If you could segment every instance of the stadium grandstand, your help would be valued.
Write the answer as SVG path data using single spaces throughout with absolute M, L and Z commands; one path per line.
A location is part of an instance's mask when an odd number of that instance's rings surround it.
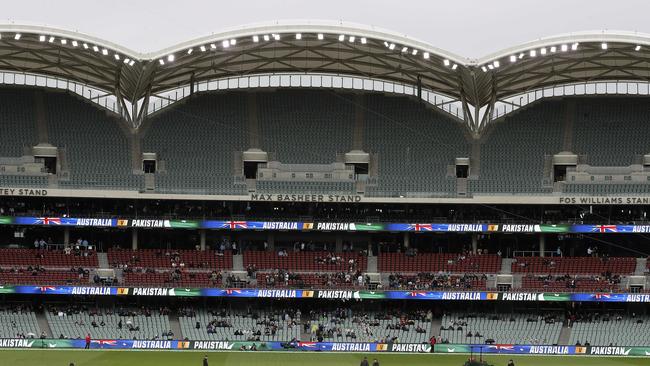
M 54 347 L 201 349 L 205 347 L 276 350 L 377 351 L 441 352 L 463 345 L 468 352 L 584 353 L 618 352 L 622 346 L 650 356 L 650 236 L 650 83 L 650 35 L 617 32 L 581 33 L 545 38 L 503 50 L 479 59 L 468 59 L 392 32 L 343 23 L 311 22 L 244 27 L 145 54 L 94 37 L 53 28 L 16 25 L 0 27 L 0 346 L 5 339 L 43 339 Z

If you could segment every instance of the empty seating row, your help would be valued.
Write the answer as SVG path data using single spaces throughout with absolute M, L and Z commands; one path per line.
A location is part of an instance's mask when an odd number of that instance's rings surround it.
M 130 272 L 124 273 L 123 280 L 123 284 L 129 286 L 144 286 L 167 287 L 200 287 L 204 288 L 211 287 L 221 287 L 222 283 L 222 277 L 211 277 L 211 272 L 190 272 L 186 271 L 180 274 L 176 277 L 169 271 L 157 271 L 152 273 L 138 273 Z
M 499 272 L 501 268 L 501 257 L 495 254 L 479 255 L 468 255 L 449 253 L 431 254 L 433 253 L 420 253 L 414 256 L 410 256 L 403 253 L 380 253 L 378 260 L 379 271 L 384 272 L 436 272 L 440 271 L 449 272 L 495 273 Z
M 64 267 L 69 268 L 73 266 L 77 267 L 80 266 L 86 268 L 98 266 L 97 254 L 92 251 L 88 251 L 84 252 L 85 255 L 66 254 L 62 251 L 54 250 L 18 249 L 0 249 L 0 266 L 23 266 L 38 265 L 48 267 Z
M 605 279 L 597 279 L 588 277 L 570 278 L 572 279 L 558 278 L 545 279 L 538 277 L 526 276 L 522 278 L 522 290 L 533 290 L 557 292 L 621 292 L 620 284 L 613 283 Z
M 634 272 L 636 266 L 636 262 L 635 258 L 627 257 L 614 257 L 608 258 L 586 257 L 552 257 L 548 258 L 536 257 L 516 257 L 512 265 L 512 271 L 518 273 L 558 274 L 602 274 L 608 272 L 612 274 L 630 274 Z
M 225 340 L 236 341 L 240 340 L 283 341 L 289 341 L 293 339 L 300 339 L 301 327 L 300 316 L 296 314 L 292 316 L 285 311 L 276 312 L 269 310 L 253 310 L 249 313 L 242 311 L 230 311 L 213 309 L 218 313 L 212 314 L 202 309 L 179 316 L 179 323 L 184 336 L 190 339 L 213 340 Z
M 32 310 L 20 307 L 14 307 L 0 310 L 0 338 L 16 338 L 20 337 L 35 338 L 41 336 L 41 331 L 39 327 L 36 315 Z
M 209 268 L 213 269 L 232 268 L 232 252 L 228 251 L 223 252 L 219 252 L 211 250 L 202 251 L 194 250 L 175 250 L 153 249 L 140 249 L 136 250 L 124 249 L 116 249 L 110 248 L 107 254 L 109 264 L 115 266 L 124 266 L 150 268 L 171 268 L 175 267 L 194 268 Z
M 7 269 L 3 269 L 0 273 L 0 284 L 15 285 L 36 285 L 40 286 L 53 285 L 70 285 L 74 284 L 81 285 L 85 285 L 89 283 L 88 274 L 70 270 L 58 270 L 30 271 L 24 270 L 14 271 Z
M 442 319 L 440 336 L 451 343 L 470 344 L 479 344 L 489 342 L 497 344 L 538 344 L 549 345 L 558 343 L 562 326 L 562 321 L 552 316 L 543 317 L 531 314 L 484 314 L 472 315 L 456 313 L 457 314 L 445 314 Z
M 312 252 L 284 252 L 286 256 L 280 254 L 280 253 L 264 251 L 245 251 L 243 257 L 243 262 L 245 267 L 253 265 L 258 269 L 281 269 L 293 271 L 327 271 L 334 272 L 354 270 L 366 271 L 367 266 L 367 258 L 357 253 L 348 253 Z

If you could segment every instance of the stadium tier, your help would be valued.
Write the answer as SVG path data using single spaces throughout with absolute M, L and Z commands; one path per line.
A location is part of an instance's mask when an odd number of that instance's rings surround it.
M 0 145 L 0 157 L 20 157 L 24 155 L 26 151 L 38 143 L 35 120 L 36 120 L 35 95 L 36 90 L 6 89 L 0 89 L 0 99 L 2 107 L 0 114 L 0 125 L 3 131 L 2 142 Z
M 27 285 L 79 285 L 81 286 L 89 284 L 89 271 L 82 268 L 73 268 L 66 270 L 48 270 L 41 267 L 29 267 L 25 268 L 0 268 L 0 284 Z
M 582 98 L 575 101 L 575 125 L 573 133 L 574 145 L 573 152 L 584 156 L 588 164 L 596 166 L 627 166 L 636 162 L 635 158 L 640 155 L 648 154 L 650 135 L 650 130 L 648 126 L 648 118 L 647 101 L 635 98 L 609 98 L 601 100 L 595 100 Z
M 301 338 L 302 326 L 300 313 L 290 309 L 273 311 L 269 309 L 249 309 L 249 311 L 223 310 L 206 311 L 202 310 L 190 310 L 182 310 L 179 317 L 179 323 L 184 335 L 190 339 L 223 340 L 278 341 L 288 341 Z
M 552 189 L 542 189 L 542 182 L 544 175 L 544 157 L 559 153 L 562 149 L 563 122 L 566 107 L 563 102 L 551 101 L 538 104 L 493 125 L 481 142 L 480 159 L 480 172 L 477 180 L 469 180 L 469 188 L 471 192 L 481 193 L 500 192 L 548 194 Z
M 14 305 L 10 306 L 4 306 L 0 311 L 0 338 L 32 338 L 39 337 L 41 333 L 35 312 L 30 307 L 22 305 Z
M 257 111 L 260 127 L 260 147 L 265 151 L 274 152 L 277 160 L 289 164 L 328 164 L 336 161 L 337 154 L 343 154 L 352 150 L 352 143 L 355 113 L 354 95 L 334 93 L 306 91 L 280 91 L 269 93 L 257 93 Z
M 562 320 L 558 317 L 552 315 L 540 316 L 529 314 L 456 314 L 445 314 L 442 319 L 440 331 L 440 336 L 451 343 L 500 344 L 558 344 L 562 326 Z
M 68 306 L 64 307 L 53 307 L 46 310 L 45 315 L 54 338 L 83 339 L 87 334 L 91 334 L 94 338 L 103 339 L 169 339 L 174 338 L 173 333 L 169 336 L 171 329 L 167 315 L 157 310 L 152 310 L 139 308 L 98 309 L 90 310 L 77 306 Z
M 0 266 L 4 267 L 9 266 L 21 266 L 25 267 L 30 266 L 59 267 L 69 268 L 72 267 L 83 267 L 85 268 L 98 266 L 97 257 L 94 251 L 87 251 L 76 253 L 72 251 L 68 254 L 62 250 L 47 250 L 25 249 L 0 249 Z
M 130 150 L 126 135 L 121 129 L 117 120 L 108 116 L 103 112 L 89 104 L 65 94 L 48 94 L 44 96 L 46 126 L 49 143 L 65 150 L 65 161 L 69 170 L 69 179 L 62 179 L 58 182 L 62 187 L 75 188 L 83 188 L 96 187 L 106 189 L 142 189 L 143 175 L 134 175 L 131 166 Z M 62 169 L 66 169 L 65 164 Z
M 235 153 L 243 151 L 248 148 L 248 138 L 246 94 L 233 94 L 203 95 L 188 101 L 182 105 L 161 113 L 152 120 L 142 140 L 143 152 L 156 153 L 162 167 L 156 173 L 156 190 L 165 193 L 180 192 L 218 194 L 244 194 L 245 186 L 236 185 L 234 181 L 235 171 L 234 167 Z
M 163 287 L 177 287 L 196 288 L 219 287 L 227 285 L 223 282 L 222 275 L 218 272 L 214 271 L 210 272 L 200 271 L 188 271 L 172 270 L 166 271 L 147 270 L 135 272 L 131 271 L 124 272 L 122 284 L 126 286 L 140 286 Z
M 258 269 L 282 269 L 296 271 L 305 271 L 336 272 L 354 270 L 366 271 L 367 265 L 367 258 L 357 253 L 306 252 L 292 252 L 287 250 L 279 252 L 257 251 L 244 251 L 243 261 L 245 267 L 254 266 Z
M 433 194 L 439 196 L 455 196 L 456 184 L 455 179 L 448 177 L 448 166 L 455 164 L 454 159 L 458 157 L 468 157 L 470 148 L 460 124 L 417 103 L 403 98 L 394 98 L 372 95 L 367 97 L 364 149 L 368 152 L 377 155 L 378 164 L 377 185 L 368 189 L 368 194 L 372 196 L 398 196 L 407 192 L 423 194 Z
M 415 272 L 460 272 L 483 273 L 496 273 L 500 271 L 501 267 L 501 258 L 495 254 L 480 255 L 447 253 L 443 254 L 419 253 L 416 255 L 410 255 L 407 253 L 382 253 L 379 257 L 378 268 L 384 272 L 402 272 L 406 271 Z
M 250 192 L 298 194 L 363 194 L 368 197 L 450 197 L 495 194 L 546 195 L 550 193 L 644 195 L 650 193 L 650 178 L 643 173 L 643 156 L 650 152 L 645 101 L 632 98 L 567 98 L 560 100 L 541 101 L 491 124 L 479 139 L 473 139 L 460 123 L 411 99 L 373 94 L 361 95 L 320 91 L 279 90 L 271 92 L 232 92 L 198 95 L 156 114 L 134 135 L 118 120 L 68 94 L 25 89 L 2 90 L 0 127 L 11 134 L 0 152 L 0 158 L 19 166 L 17 171 L 0 172 L 0 184 L 9 187 L 128 190 L 141 191 L 146 187 L 141 154 L 150 154 L 158 166 L 146 190 L 162 193 L 244 195 Z M 268 162 L 278 161 L 290 176 L 274 172 L 271 177 L 246 183 L 243 154 L 250 149 L 266 153 Z M 366 170 L 352 180 L 337 178 L 323 169 L 333 163 L 346 161 L 345 154 L 353 151 L 368 154 Z M 562 152 L 576 155 L 570 178 L 554 184 L 553 157 Z M 38 167 L 41 163 L 37 145 L 56 147 L 57 174 L 49 174 L 51 167 L 24 169 L 29 159 Z M 466 159 L 469 168 L 467 176 L 457 176 L 458 159 Z M 589 172 L 592 179 L 575 179 L 575 172 Z M 298 170 L 310 177 L 295 177 Z
M 432 315 L 423 311 L 406 313 L 389 311 L 384 312 L 362 311 L 349 311 L 340 310 L 331 312 L 321 311 L 312 312 L 309 323 L 310 333 L 313 338 L 337 342 L 365 342 L 400 343 L 427 343 L 431 336 L 431 325 Z
M 123 267 L 158 268 L 208 268 L 215 269 L 232 268 L 232 252 L 228 250 L 223 252 L 211 251 L 184 250 L 154 249 L 141 249 L 137 250 L 125 249 L 116 249 L 110 248 L 107 253 L 107 259 L 110 265 L 114 267 Z
M 573 322 L 569 344 L 585 344 L 586 342 L 597 345 L 611 345 L 618 346 L 623 344 L 632 346 L 637 345 L 645 345 L 650 344 L 650 335 L 647 330 L 650 318 L 646 316 L 638 316 L 634 314 L 625 315 L 617 314 L 602 314 L 597 311 L 592 314 L 586 314 L 582 319 L 578 319 Z
M 596 274 L 598 275 L 606 273 L 615 274 L 630 274 L 634 272 L 636 266 L 636 262 L 634 258 L 625 258 L 607 257 L 603 258 L 593 257 L 563 258 L 516 257 L 512 265 L 512 272 L 519 272 L 545 274 L 549 273 L 556 274 Z

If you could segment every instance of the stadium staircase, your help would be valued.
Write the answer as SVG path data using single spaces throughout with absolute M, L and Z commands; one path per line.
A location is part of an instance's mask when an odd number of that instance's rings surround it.
M 242 254 L 237 254 L 239 255 L 233 255 L 233 268 L 232 266 L 233 271 L 244 271 L 243 256 Z
M 470 177 L 476 177 L 480 175 L 481 159 L 481 141 L 476 139 L 472 141 L 471 150 L 471 158 L 470 156 L 471 166 Z
M 563 345 L 569 345 L 570 340 L 571 336 L 571 328 L 565 325 L 564 325 L 561 330 L 560 335 L 558 339 L 558 343 L 556 344 Z
M 501 269 L 499 273 L 500 274 L 511 274 L 512 272 L 512 264 L 514 261 L 514 259 L 512 258 L 502 258 L 501 265 Z
M 36 124 L 38 139 L 39 143 L 43 143 L 48 142 L 47 122 L 47 118 L 45 110 L 44 96 L 42 91 L 37 91 L 34 98 L 35 102 L 36 118 Z
M 645 275 L 645 271 L 647 270 L 647 258 L 637 258 L 636 261 L 636 266 L 634 274 L 637 275 Z
M 365 109 L 365 97 L 359 94 L 355 96 L 355 118 L 353 134 L 353 140 L 352 144 L 353 150 L 363 150 L 364 133 Z
M 98 266 L 100 268 L 110 268 L 109 262 L 108 260 L 107 253 L 101 252 L 97 252 Z
M 430 334 L 433 336 L 439 336 L 440 334 L 440 330 L 442 323 L 442 318 L 437 316 L 434 316 L 431 322 Z
M 564 125 L 563 140 L 563 151 L 573 151 L 573 142 L 575 114 L 576 104 L 574 99 L 567 99 L 567 107 L 565 113 Z
M 39 311 L 35 313 L 38 325 L 41 331 L 45 332 L 46 336 L 49 338 L 58 338 L 59 335 L 56 335 L 52 334 L 52 331 L 46 317 L 45 313 Z
M 248 116 L 247 120 L 249 135 L 249 142 L 250 148 L 261 148 L 260 141 L 259 142 L 260 134 L 260 128 L 258 116 L 257 99 L 257 93 L 249 93 L 247 96 L 247 102 Z
M 367 259 L 367 272 L 372 273 L 377 273 L 378 271 L 378 265 L 377 256 L 368 256 Z
M 185 336 L 182 332 L 182 328 L 181 328 L 178 316 L 175 312 L 171 312 L 168 316 L 170 329 L 174 334 L 174 338 L 177 339 L 183 339 L 186 337 Z
M 303 319 L 300 324 L 301 333 L 300 334 L 300 340 L 304 342 L 305 341 L 311 341 L 311 333 L 309 327 L 307 331 L 305 331 L 304 325 L 305 323 L 310 324 L 309 320 L 305 319 Z
M 118 283 L 123 284 L 125 280 L 124 278 L 124 274 L 122 269 L 115 269 L 114 272 L 116 280 L 117 278 Z

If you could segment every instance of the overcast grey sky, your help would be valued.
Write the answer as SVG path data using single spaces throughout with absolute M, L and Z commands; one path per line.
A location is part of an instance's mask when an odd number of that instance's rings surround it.
M 98 1 L 94 0 L 33 0 L 11 1 L 4 0 L 1 7 L 3 22 L 38 24 L 79 31 L 114 42 L 141 52 L 155 51 L 197 37 L 246 24 L 291 19 L 315 19 L 340 20 L 376 26 L 428 42 L 437 47 L 468 57 L 476 58 L 507 47 L 546 36 L 586 30 L 622 30 L 650 33 L 650 0 L 546 0 L 542 1 L 520 0 L 473 0 L 469 1 L 397 0 L 226 0 L 129 0 Z

